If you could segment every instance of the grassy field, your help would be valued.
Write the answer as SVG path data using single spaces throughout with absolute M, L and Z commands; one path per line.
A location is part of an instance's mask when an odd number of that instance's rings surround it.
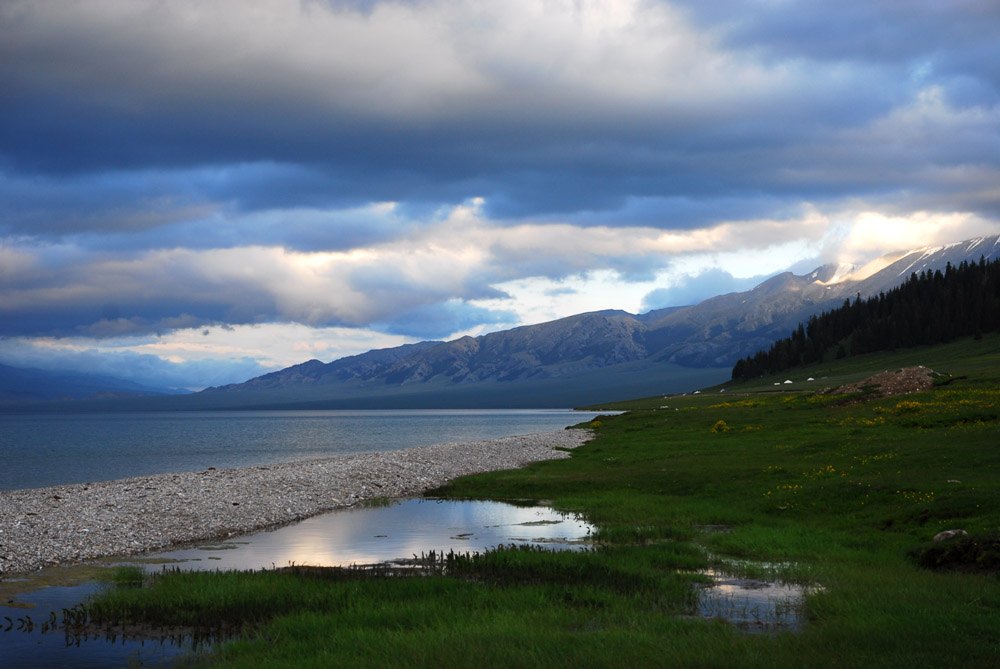
M 91 618 L 242 632 L 242 638 L 218 647 L 210 662 L 224 666 L 674 666 L 986 667 L 1000 665 L 1000 341 L 993 338 L 851 361 L 795 374 L 837 383 L 905 365 L 921 364 L 953 376 L 949 384 L 923 393 L 854 404 L 812 391 L 774 392 L 773 380 L 681 397 L 658 397 L 615 405 L 630 412 L 593 421 L 597 437 L 567 459 L 536 464 L 521 470 L 468 477 L 434 492 L 434 496 L 548 501 L 558 508 L 579 512 L 597 526 L 598 549 L 577 554 L 505 548 L 480 557 L 447 559 L 447 574 L 392 579 L 359 572 L 287 573 L 169 573 L 139 587 L 122 586 L 91 606 Z M 769 581 L 777 579 L 812 586 L 803 605 L 804 627 L 753 635 L 724 620 L 698 617 L 696 585 L 708 568 Z M 936 544 L 933 535 L 948 529 L 964 529 L 970 536 Z

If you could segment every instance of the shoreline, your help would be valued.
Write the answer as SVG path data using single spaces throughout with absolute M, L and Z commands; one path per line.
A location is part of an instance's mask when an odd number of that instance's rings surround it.
M 5 491 L 0 491 L 0 578 L 62 564 L 169 549 L 174 546 L 231 537 L 284 525 L 373 498 L 415 496 L 463 475 L 517 468 L 533 462 L 570 456 L 557 448 L 575 448 L 593 437 L 587 429 L 562 430 L 463 443 L 448 443 L 397 450 L 266 465 L 135 477 L 102 482 Z

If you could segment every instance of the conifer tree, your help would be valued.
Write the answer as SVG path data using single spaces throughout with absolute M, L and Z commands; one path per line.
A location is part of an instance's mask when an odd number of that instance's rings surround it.
M 847 298 L 841 307 L 810 317 L 806 324 L 800 324 L 787 338 L 777 341 L 767 350 L 739 360 L 733 368 L 732 379 L 742 380 L 779 372 L 793 367 L 820 361 L 831 351 L 837 359 L 866 353 L 947 342 L 959 337 L 972 336 L 977 338 L 1000 329 L 1000 260 L 987 262 L 982 256 L 977 264 L 964 261 L 957 266 L 947 264 L 944 270 L 914 272 L 901 286 L 864 300 L 857 294 L 853 301 Z

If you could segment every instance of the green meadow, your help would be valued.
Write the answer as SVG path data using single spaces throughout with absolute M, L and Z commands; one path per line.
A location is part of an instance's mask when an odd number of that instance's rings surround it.
M 84 615 L 99 625 L 123 622 L 230 635 L 199 661 L 233 667 L 341 666 L 476 667 L 527 666 L 709 666 L 983 667 L 1000 665 L 1000 338 L 991 335 L 981 340 L 845 360 L 739 386 L 723 385 L 696 395 L 659 397 L 605 405 L 628 413 L 603 416 L 589 424 L 597 436 L 566 459 L 539 463 L 519 470 L 466 477 L 428 494 L 437 497 L 540 501 L 580 514 L 597 527 L 595 550 L 576 553 L 506 548 L 475 556 L 436 556 L 424 576 L 402 576 L 351 570 L 303 570 L 244 573 L 166 573 L 148 578 L 126 570 L 117 574 L 121 584 L 90 604 Z M 798 628 L 738 626 L 725 618 L 698 615 L 698 597 L 711 569 L 742 577 L 807 585 Z M 820 391 L 888 369 L 920 364 L 941 372 L 940 385 L 927 392 L 872 400 Z M 932 537 L 946 529 L 963 529 L 968 535 L 935 544 Z M 786 378 L 798 379 L 790 388 L 773 386 Z

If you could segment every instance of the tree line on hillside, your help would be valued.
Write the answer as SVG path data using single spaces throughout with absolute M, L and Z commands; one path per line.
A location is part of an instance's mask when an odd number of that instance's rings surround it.
M 774 343 L 770 349 L 739 360 L 732 370 L 732 380 L 746 380 L 827 359 L 831 355 L 840 358 L 915 346 L 945 343 L 957 337 L 974 336 L 978 339 L 985 333 L 1000 329 L 1000 260 L 990 261 L 981 258 L 979 263 L 964 261 L 958 266 L 947 265 L 944 272 L 940 270 L 913 273 L 901 286 L 867 299 L 846 300 L 841 307 L 810 318 L 788 337 Z

